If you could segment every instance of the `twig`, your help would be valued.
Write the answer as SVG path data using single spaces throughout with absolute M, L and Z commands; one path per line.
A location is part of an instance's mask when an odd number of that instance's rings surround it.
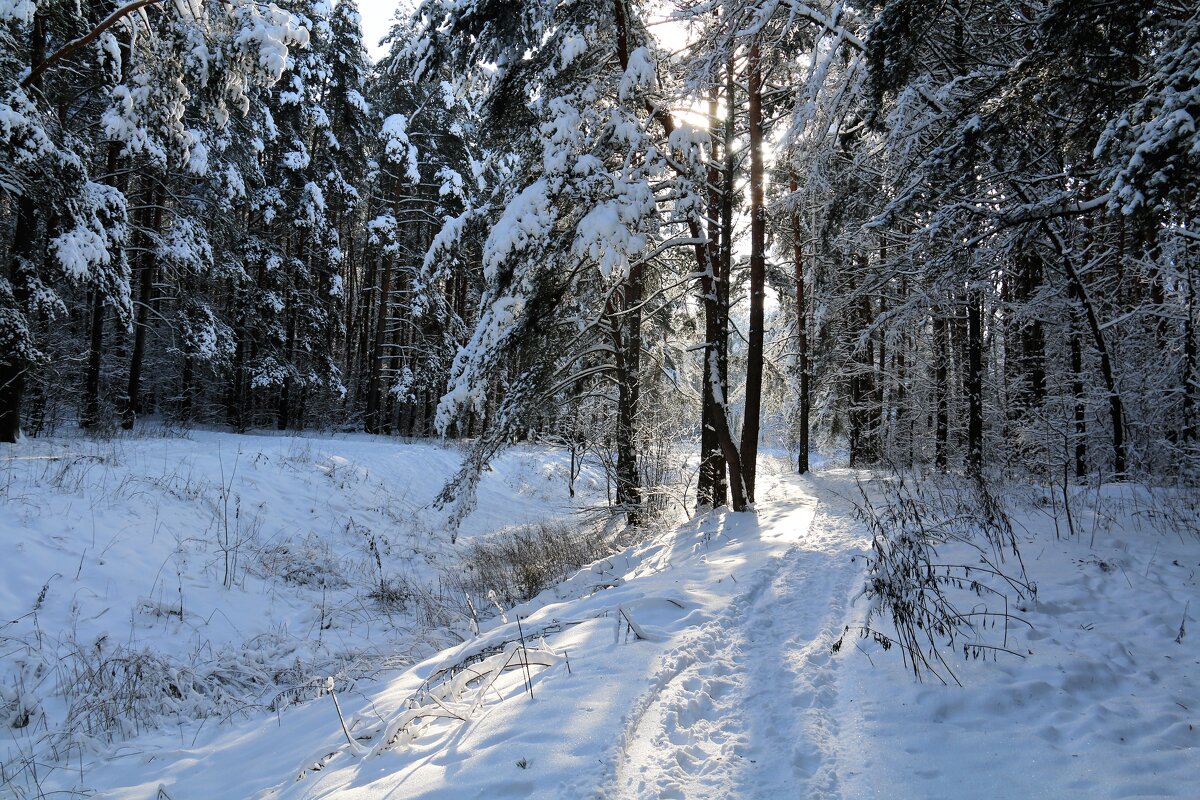
M 326 686 L 334 703 L 336 712 L 344 734 L 351 750 L 357 755 L 364 755 L 366 751 L 351 735 L 344 719 L 334 688 L 334 682 L 332 677 L 327 679 Z
M 534 696 L 533 693 L 531 675 L 529 667 L 525 641 L 520 615 L 516 614 L 517 622 L 521 645 L 522 661 L 522 665 L 527 689 L 532 700 Z

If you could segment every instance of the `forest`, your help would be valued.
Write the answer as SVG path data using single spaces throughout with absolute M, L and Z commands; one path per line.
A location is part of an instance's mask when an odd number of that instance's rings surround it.
M 0 0 L 0 797 L 227 798 L 677 798 L 1192 797 L 1200 761 L 1195 615 L 1200 607 L 1200 357 L 1194 309 L 1200 263 L 1200 4 L 1179 0 L 405 0 L 363 15 L 353 0 Z
M 1196 461 L 1197 351 L 1193 306 L 1198 229 L 1200 15 L 1190 2 L 900 0 L 857 4 L 785 0 L 678 2 L 670 9 L 628 0 L 582 0 L 573 3 L 428 0 L 396 18 L 379 64 L 367 58 L 355 2 L 74 2 L 7 0 L 0 7 L 2 96 L 0 438 L 9 443 L 78 425 L 90 431 L 132 427 L 140 417 L 235 428 L 328 429 L 471 440 L 470 472 L 511 441 L 545 436 L 611 453 L 618 504 L 635 516 L 654 499 L 656 440 L 699 439 L 698 503 L 743 508 L 754 501 L 757 445 L 764 431 L 796 448 L 801 473 L 813 447 L 845 447 L 851 464 L 925 465 L 950 471 L 1015 470 L 1042 475 L 1192 477 Z

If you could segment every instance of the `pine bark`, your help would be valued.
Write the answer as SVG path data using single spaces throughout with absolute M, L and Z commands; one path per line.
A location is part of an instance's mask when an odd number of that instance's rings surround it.
M 17 199 L 16 217 L 10 250 L 9 281 L 12 288 L 13 300 L 18 309 L 26 308 L 29 300 L 28 283 L 34 265 L 37 224 L 37 209 L 33 199 L 26 194 Z M 30 365 L 21 354 L 10 348 L 0 358 L 0 443 L 14 444 L 20 439 L 22 406 L 24 396 L 26 373 Z
M 748 60 L 748 114 L 750 155 L 751 229 L 750 276 L 749 298 L 750 302 L 747 353 L 746 395 L 740 454 L 747 502 L 754 503 L 758 444 L 761 421 L 761 400 L 764 363 L 764 329 L 766 214 L 764 195 L 764 140 L 762 102 L 763 81 L 760 42 L 757 38 L 751 43 Z
M 948 335 L 947 325 L 944 313 L 941 309 L 935 309 L 932 324 L 935 350 L 934 381 L 936 413 L 935 432 L 935 467 L 944 473 L 948 467 L 949 387 L 948 364 L 949 360 Z
M 1196 438 L 1196 390 L 1197 382 L 1200 378 L 1197 371 L 1198 363 L 1195 323 L 1195 306 L 1196 298 L 1195 283 L 1190 264 L 1186 280 L 1187 305 L 1184 322 L 1184 338 L 1185 370 L 1182 383 L 1184 388 L 1182 441 L 1186 444 L 1191 444 Z
M 792 229 L 793 253 L 796 290 L 796 315 L 799 376 L 799 407 L 797 471 L 800 475 L 809 472 L 809 416 L 810 412 L 809 379 L 809 362 L 807 328 L 807 310 L 804 261 L 799 207 L 792 212 Z M 790 181 L 790 190 L 794 197 L 798 190 L 798 180 L 793 172 Z
M 126 395 L 123 405 L 121 427 L 127 430 L 132 428 L 137 414 L 141 413 L 141 376 L 145 353 L 149 314 L 157 272 L 157 257 L 152 242 L 144 233 L 139 236 L 143 248 L 140 258 L 138 305 L 135 314 L 135 328 Z M 150 231 L 158 234 L 162 221 L 162 193 L 152 190 L 148 198 L 154 210 L 150 214 Z
M 84 389 L 84 402 L 79 424 L 82 428 L 89 429 L 100 424 L 100 390 L 105 318 L 106 312 L 103 293 L 99 281 L 95 281 L 90 294 L 91 317 L 90 317 L 88 358 Z
M 1073 443 L 1073 460 L 1075 477 L 1082 479 L 1087 476 L 1087 429 L 1085 391 L 1083 371 L 1083 357 L 1082 334 L 1079 329 L 1078 310 L 1072 314 L 1072 322 L 1069 335 L 1069 343 L 1071 364 L 1074 430 Z
M 29 288 L 31 280 L 36 277 L 38 210 L 36 199 L 26 190 L 16 199 L 15 219 L 9 254 L 9 279 L 16 316 L 21 316 L 28 307 L 30 296 Z M 27 371 L 32 366 L 26 357 L 10 346 L 0 357 L 0 443 L 15 444 L 21 436 L 21 419 Z M 27 79 L 27 85 L 33 89 L 32 96 L 36 97 L 41 87 L 40 78 L 34 77 L 45 60 L 46 32 L 43 14 L 35 13 L 31 29 L 30 48 L 31 79 Z
M 642 490 L 638 468 L 636 439 L 640 392 L 640 370 L 642 306 L 642 267 L 634 264 L 620 292 L 620 312 L 612 321 L 613 326 L 622 332 L 617 342 L 617 366 L 618 398 L 616 436 L 617 461 L 616 466 L 616 504 L 626 510 L 630 525 L 639 523 L 642 503 Z
M 717 423 L 713 415 L 723 412 L 716 402 L 717 383 L 707 379 L 710 361 L 716 358 L 724 340 L 718 302 L 712 303 L 704 302 L 705 343 L 703 350 L 703 366 L 705 377 L 702 383 L 701 444 L 701 458 L 697 489 L 697 506 L 715 508 L 724 504 L 726 494 L 724 480 L 726 464 L 717 435 Z M 721 231 L 719 217 L 724 205 L 730 201 L 722 192 L 719 145 L 714 135 L 707 176 L 708 188 L 705 223 L 707 238 L 705 258 L 712 275 L 711 289 L 715 295 L 719 295 L 719 285 L 724 277 L 719 268 Z M 715 82 L 710 89 L 708 103 L 709 118 L 715 124 L 718 111 L 717 88 Z
M 979 291 L 971 289 L 968 293 L 968 378 L 967 383 L 968 405 L 968 473 L 974 476 L 981 476 L 983 468 L 983 364 L 982 297 Z
M 381 432 L 383 425 L 383 374 L 386 364 L 385 346 L 388 322 L 390 317 L 388 312 L 393 265 L 386 259 L 380 268 L 379 295 L 375 323 L 374 347 L 372 351 L 365 423 L 366 432 L 374 434 Z

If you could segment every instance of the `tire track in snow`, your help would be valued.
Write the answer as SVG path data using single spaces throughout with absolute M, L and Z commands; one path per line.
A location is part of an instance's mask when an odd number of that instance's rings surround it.
M 613 787 L 603 795 L 625 798 L 770 798 L 788 796 L 831 798 L 839 796 L 833 745 L 837 734 L 835 676 L 828 646 L 841 631 L 850 592 L 863 563 L 849 558 L 865 551 L 866 540 L 855 529 L 831 492 L 822 490 L 823 479 L 784 478 L 778 488 L 791 501 L 818 502 L 817 515 L 786 554 L 769 562 L 752 575 L 749 589 L 665 656 L 626 729 Z M 764 526 L 764 531 L 801 522 L 809 513 L 799 505 Z

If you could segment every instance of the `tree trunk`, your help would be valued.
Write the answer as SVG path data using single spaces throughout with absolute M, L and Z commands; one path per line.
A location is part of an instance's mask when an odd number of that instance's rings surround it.
M 850 297 L 857 299 L 851 310 L 851 330 L 854 340 L 852 346 L 854 364 L 849 381 L 850 400 L 848 413 L 850 449 L 849 456 L 850 466 L 855 467 L 874 462 L 876 458 L 874 443 L 877 434 L 875 424 L 876 372 L 874 337 L 865 335 L 873 323 L 873 304 L 865 289 L 857 292 L 855 275 L 851 274 L 849 282 Z M 859 254 L 856 259 L 859 276 L 867 276 L 868 262 L 866 254 Z M 856 343 L 863 339 L 862 348 Z
M 935 349 L 935 394 L 936 412 L 935 435 L 935 464 L 938 471 L 946 472 L 948 465 L 948 430 L 949 420 L 948 407 L 949 403 L 948 366 L 949 355 L 947 325 L 944 313 L 941 309 L 935 309 L 933 320 L 933 333 Z
M 132 428 L 137 414 L 141 412 L 140 382 L 144 357 L 149 314 L 153 287 L 156 280 L 157 258 L 151 241 L 143 233 L 140 237 L 144 249 L 141 254 L 141 267 L 139 279 L 139 294 L 135 320 L 135 332 L 127 390 L 122 411 L 122 428 L 127 430 Z M 162 220 L 162 192 L 151 190 L 149 200 L 153 207 L 150 230 L 156 234 L 160 229 Z
M 10 254 L 9 278 L 17 315 L 23 314 L 28 305 L 29 295 L 28 288 L 30 279 L 35 270 L 34 255 L 37 227 L 37 208 L 33 198 L 23 195 L 16 202 L 16 216 Z M 0 356 L 0 443 L 15 444 L 20 437 L 22 405 L 24 394 L 26 372 L 30 365 L 24 356 L 11 347 Z
M 38 271 L 35 261 L 38 222 L 38 201 L 24 191 L 16 201 L 14 226 L 9 255 L 10 259 L 9 274 L 15 316 L 19 319 L 27 313 L 30 296 L 29 288 Z M 18 352 L 10 345 L 0 357 L 0 443 L 15 444 L 20 437 L 22 407 L 27 372 L 31 365 L 26 354 Z M 41 88 L 40 71 L 45 60 L 46 30 L 43 14 L 35 12 L 30 33 L 30 73 L 25 82 L 32 90 L 30 97 L 38 97 Z M 23 337 L 21 331 L 15 329 L 12 333 L 17 340 Z
M 716 497 L 717 481 L 723 478 L 726 467 L 718 439 L 716 421 L 711 417 L 722 410 L 715 402 L 713 382 L 707 379 L 710 360 L 715 357 L 721 333 L 716 303 L 704 302 L 705 339 L 702 361 L 705 378 L 702 382 L 701 436 L 701 456 L 697 487 L 697 507 L 715 508 L 724 503 L 724 496 L 718 504 Z M 713 287 L 720 278 L 717 272 L 720 244 L 719 212 L 725 200 L 720 185 L 719 148 L 715 135 L 712 140 L 707 176 L 708 184 L 705 225 L 707 242 L 705 256 L 706 262 L 713 274 Z M 711 125 L 715 127 L 718 104 L 716 81 L 709 88 L 708 113 Z
M 911 423 L 907 406 L 908 398 L 906 352 L 907 342 L 902 332 L 896 343 L 894 359 L 896 377 L 895 422 L 895 443 L 896 451 L 901 454 L 903 466 L 911 467 L 913 463 Z M 902 279 L 901 298 L 906 294 Z
M 1070 353 L 1072 377 L 1072 391 L 1074 410 L 1074 472 L 1076 477 L 1082 479 L 1087 475 L 1087 438 L 1086 407 L 1084 394 L 1082 344 L 1082 334 L 1079 329 L 1078 310 L 1072 316 L 1070 335 Z
M 100 373 L 102 360 L 104 329 L 104 296 L 102 284 L 97 278 L 93 285 L 91 331 L 90 329 L 88 366 L 84 396 L 84 407 L 80 422 L 81 427 L 91 428 L 100 422 Z M 120 162 L 120 145 L 114 141 L 108 144 L 106 156 L 106 183 L 122 190 L 116 173 Z M 119 36 L 118 45 L 121 56 L 121 80 L 128 78 L 130 44 L 127 36 Z
M 382 268 L 382 258 L 378 256 L 368 259 L 370 267 L 361 284 L 368 288 L 363 290 L 359 305 L 358 340 L 356 344 L 354 368 L 355 372 L 355 399 L 358 403 L 369 404 L 370 379 L 373 370 L 372 349 L 371 345 L 374 332 L 374 312 L 376 308 L 377 290 L 380 272 Z
M 799 209 L 794 207 L 792 215 L 793 256 L 796 287 L 796 307 L 797 341 L 799 374 L 799 409 L 797 470 L 800 475 L 809 472 L 809 415 L 810 411 L 807 327 L 807 310 L 803 252 Z M 798 189 L 798 182 L 794 172 L 790 179 L 790 190 L 794 197 Z
M 721 312 L 721 285 L 726 279 L 725 271 L 721 269 L 721 218 L 731 200 L 726 194 L 722 183 L 720 145 L 714 135 L 708 163 L 708 201 L 705 224 L 708 241 L 703 253 L 704 267 L 712 277 L 707 284 L 701 278 L 701 290 L 706 296 L 704 306 L 704 336 L 700 450 L 700 470 L 696 490 L 696 506 L 713 508 L 725 505 L 726 497 L 725 471 L 727 467 L 718 432 L 719 423 L 713 418 L 717 414 L 725 414 L 724 404 L 716 402 L 716 396 L 723 395 L 720 378 L 714 380 L 708 369 L 715 359 L 719 370 L 720 361 L 726 357 L 725 319 Z M 715 80 L 708 94 L 708 116 L 715 127 L 718 111 L 718 91 Z
M 377 307 L 374 347 L 372 354 L 365 424 L 366 432 L 374 434 L 379 433 L 383 426 L 382 393 L 383 373 L 386 362 L 385 345 L 389 316 L 388 311 L 392 265 L 386 261 L 380 266 L 380 283 Z
M 750 295 L 745 408 L 740 454 L 747 501 L 754 503 L 757 453 L 760 428 L 764 349 L 764 328 L 766 211 L 764 197 L 763 131 L 761 43 L 756 37 L 750 47 L 748 62 L 748 114 L 750 157 L 751 222 Z
M 715 419 L 718 440 L 729 471 L 734 511 L 745 511 L 747 494 L 742 488 L 744 472 L 737 447 L 733 442 L 726 414 L 725 391 L 714 403 L 713 408 L 720 407 L 719 419 Z M 629 62 L 627 19 L 624 0 L 614 0 L 614 21 L 616 25 L 618 62 L 622 70 L 628 70 Z M 701 243 L 694 247 L 698 273 L 702 276 L 705 302 L 715 302 L 720 292 L 720 283 L 714 284 L 714 267 L 708 263 L 705 246 Z M 724 275 L 729 276 L 728 264 L 731 259 L 732 223 L 731 202 L 724 202 L 722 211 Z M 669 112 L 649 103 L 646 108 L 663 129 L 668 138 L 676 126 Z M 727 127 L 725 143 L 726 161 L 726 178 L 724 197 L 731 198 L 733 156 L 731 151 L 732 129 Z M 727 68 L 727 91 L 729 111 L 727 126 L 733 122 L 733 56 L 731 52 Z M 695 215 L 689 215 L 688 223 L 690 236 L 699 242 L 703 239 L 700 223 Z M 710 362 L 706 369 L 711 381 L 714 372 L 721 372 L 720 378 L 725 383 L 727 379 L 718 353 L 717 365 Z M 728 318 L 727 313 L 720 327 L 722 344 L 718 351 L 723 348 Z M 724 308 L 728 308 L 728 280 L 724 282 Z M 723 234 L 729 230 L 728 238 Z
M 618 341 L 618 393 L 617 426 L 616 503 L 626 510 L 630 524 L 639 524 L 642 502 L 642 494 L 637 462 L 636 434 L 640 394 L 640 376 L 642 277 L 641 265 L 633 265 L 621 291 L 620 314 L 612 322 L 615 327 L 624 330 Z
M 1043 405 L 1046 397 L 1045 343 L 1044 325 L 1037 317 L 1024 321 L 1020 328 L 1020 347 L 1018 365 L 1021 379 L 1018 410 L 1023 417 Z M 1014 301 L 1024 307 L 1028 314 L 1028 305 L 1037 293 L 1042 283 L 1044 270 L 1041 257 L 1033 251 L 1018 257 L 1016 283 L 1017 292 Z
M 968 378 L 967 382 L 968 396 L 968 471 L 973 476 L 982 476 L 983 460 L 983 371 L 982 296 L 978 290 L 970 290 L 967 297 L 968 331 Z
M 245 431 L 246 427 L 245 411 L 246 377 L 246 369 L 247 331 L 243 323 L 235 332 L 236 339 L 231 380 L 232 379 L 227 406 L 227 418 L 230 424 L 239 432 Z
M 1073 259 L 1073 250 L 1049 222 L 1043 222 L 1042 227 L 1050 238 L 1060 258 L 1067 276 L 1070 295 L 1081 308 L 1099 356 L 1102 377 L 1108 394 L 1110 420 L 1112 428 L 1112 441 L 1114 468 L 1114 477 L 1118 480 L 1124 480 L 1127 472 L 1127 456 L 1125 439 L 1123 403 L 1116 384 L 1115 373 L 1106 340 L 1097 315 L 1081 277 L 1075 267 Z M 1019 190 L 1015 193 L 1024 199 L 1023 193 Z
M 1074 292 L 1074 298 L 1081 307 L 1099 355 L 1102 376 L 1108 394 L 1114 465 L 1114 478 L 1121 481 L 1126 477 L 1127 465 L 1126 451 L 1124 439 L 1124 425 L 1123 404 L 1115 380 L 1115 374 L 1106 341 L 1092 303 L 1069 255 L 1069 250 L 1063 249 L 1063 261 Z
M 80 426 L 88 430 L 100 423 L 100 387 L 103 345 L 105 308 L 104 297 L 98 280 L 90 292 L 91 302 L 91 316 L 88 359 L 84 391 L 84 404 L 80 420 Z
M 724 157 L 721 189 L 722 199 L 720 224 L 721 234 L 719 263 L 714 265 L 716 308 L 718 336 L 716 354 L 716 385 L 721 390 L 721 418 L 718 422 L 718 438 L 726 466 L 725 475 L 718 474 L 714 490 L 715 504 L 724 504 L 727 488 L 735 511 L 745 510 L 745 491 L 741 484 L 741 462 L 728 427 L 727 400 L 729 393 L 729 342 L 730 294 L 732 277 L 734 228 L 733 219 L 734 180 L 736 165 L 735 147 L 737 111 L 736 107 L 737 89 L 735 52 L 731 49 L 725 64 L 725 85 L 726 107 L 722 145 Z
M 1195 284 L 1190 262 L 1189 263 L 1186 279 L 1187 305 L 1185 310 L 1184 339 L 1185 369 L 1183 383 L 1184 394 L 1183 403 L 1183 418 L 1182 441 L 1186 444 L 1192 443 L 1196 437 L 1195 410 L 1196 406 L 1197 364 L 1198 359 L 1194 316 L 1196 299 Z
M 886 433 L 886 392 L 887 358 L 886 335 L 881 327 L 877 332 L 878 343 L 874 360 L 875 366 L 873 373 L 873 406 L 871 410 L 871 429 L 870 448 L 872 459 L 877 462 L 883 456 Z M 887 309 L 886 294 L 881 291 L 876 318 L 882 318 Z M 881 248 L 881 258 L 886 257 L 885 248 Z
M 296 330 L 297 321 L 293 303 L 289 300 L 285 309 L 285 317 L 287 321 L 287 329 L 284 353 L 285 365 L 285 373 L 279 394 L 277 410 L 277 429 L 281 431 L 287 431 L 293 424 L 291 413 Z
M 181 421 L 190 422 L 193 417 L 194 368 L 194 358 L 190 355 L 184 355 L 182 366 L 179 414 Z

